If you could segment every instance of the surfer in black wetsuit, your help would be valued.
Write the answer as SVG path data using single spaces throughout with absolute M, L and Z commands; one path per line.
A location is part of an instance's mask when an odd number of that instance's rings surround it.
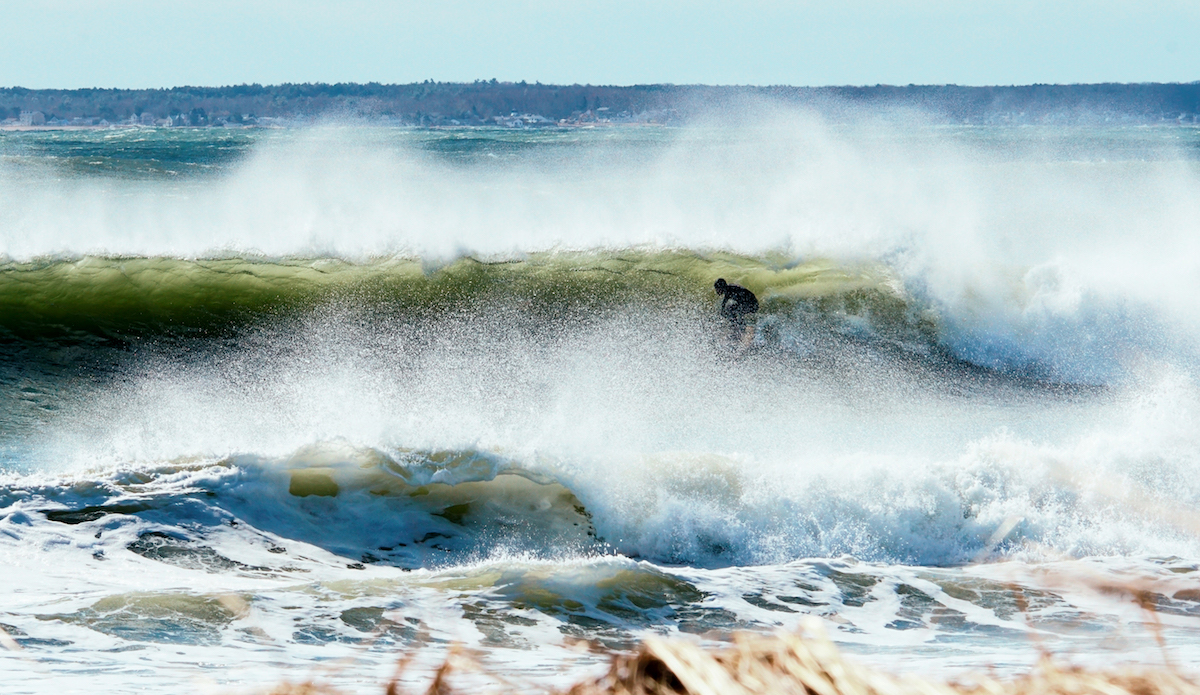
M 746 317 L 757 312 L 759 304 L 755 295 L 749 290 L 740 286 L 728 283 L 722 277 L 714 283 L 714 290 L 722 296 L 719 313 L 729 321 L 731 335 L 736 339 L 740 338 L 743 344 L 748 344 L 753 335 L 752 329 L 747 325 Z

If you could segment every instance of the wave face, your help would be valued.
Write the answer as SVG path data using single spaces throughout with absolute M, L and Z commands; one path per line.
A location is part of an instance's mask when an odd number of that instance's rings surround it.
M 464 257 L 437 264 L 397 256 L 354 263 L 336 258 L 299 259 L 229 258 L 203 260 L 137 257 L 92 257 L 9 262 L 0 267 L 0 329 L 18 338 L 68 338 L 82 334 L 128 342 L 148 338 L 236 332 L 238 328 L 336 306 L 353 308 L 374 318 L 417 322 L 444 315 L 506 310 L 515 307 L 538 323 L 556 324 L 641 309 L 707 305 L 711 297 L 709 277 L 729 274 L 763 295 L 767 310 L 784 315 L 801 305 L 820 314 L 850 313 L 868 317 L 873 329 L 917 332 L 934 319 L 910 304 L 890 270 L 878 264 L 840 265 L 823 258 L 802 263 L 776 257 L 755 258 L 728 253 L 675 250 L 624 249 L 615 251 L 547 252 L 500 260 Z
M 599 663 L 574 651 L 573 640 L 619 649 L 654 631 L 723 636 L 736 629 L 792 628 L 817 615 L 841 641 L 879 661 L 1016 668 L 1035 659 L 1028 636 L 1100 655 L 1147 655 L 1141 613 L 1111 587 L 1134 578 L 1153 600 L 1168 638 L 1193 629 L 1200 521 L 1200 391 L 1196 386 L 1200 136 L 1192 129 L 929 128 L 905 119 L 838 126 L 766 107 L 738 126 L 527 131 L 375 129 L 343 124 L 301 131 L 114 130 L 0 135 L 0 561 L 17 579 L 0 605 L 0 628 L 71 684 L 144 692 L 136 654 L 153 654 L 151 671 L 209 678 L 269 678 L 293 660 L 350 655 L 384 678 L 399 647 L 433 663 L 455 641 L 489 647 L 509 674 L 577 673 Z M 712 282 L 720 276 L 754 290 L 762 306 L 748 335 L 733 337 L 717 315 Z M 40 693 L 36 668 L 14 686 Z M 949 642 L 953 656 L 911 646 Z M 204 664 L 245 663 L 226 674 Z

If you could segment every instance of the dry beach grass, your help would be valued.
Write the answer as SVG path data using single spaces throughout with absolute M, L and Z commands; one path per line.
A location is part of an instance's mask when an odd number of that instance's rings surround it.
M 836 646 L 825 637 L 780 633 L 773 635 L 738 634 L 727 648 L 709 649 L 681 639 L 648 638 L 633 653 L 614 655 L 607 673 L 597 679 L 580 682 L 563 691 L 548 691 L 557 695 L 1026 695 L 1200 695 L 1200 684 L 1169 667 L 1129 667 L 1106 670 L 1089 670 L 1064 666 L 1047 655 L 1031 673 L 1014 679 L 999 679 L 983 674 L 973 674 L 958 681 L 935 681 L 912 676 L 895 676 L 847 661 Z M 479 675 L 483 669 L 466 651 L 454 651 L 421 689 L 426 695 L 446 695 L 481 691 L 477 678 L 468 685 L 456 685 L 456 675 Z M 277 685 L 269 695 L 335 695 L 338 690 L 315 682 Z M 524 686 L 495 679 L 489 692 L 510 693 L 546 691 L 533 686 Z M 404 695 L 410 692 L 396 678 L 383 689 L 386 695 Z

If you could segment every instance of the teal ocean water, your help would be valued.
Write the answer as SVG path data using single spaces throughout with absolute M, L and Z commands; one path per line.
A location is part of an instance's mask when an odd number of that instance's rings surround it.
M 416 130 L 339 123 L 299 130 L 153 129 L 0 132 L 0 622 L 5 693 L 142 692 L 245 688 L 313 675 L 352 692 L 377 692 L 401 654 L 415 654 L 414 680 L 458 643 L 516 682 L 562 685 L 604 668 L 606 653 L 664 633 L 717 644 L 738 631 L 790 630 L 813 618 L 859 661 L 911 672 L 1022 671 L 1047 648 L 1084 663 L 1161 662 L 1200 667 L 1200 361 L 1200 130 L 1189 128 L 931 127 L 911 119 L 832 124 L 801 113 L 765 110 L 754 117 L 682 128 Z M 749 341 L 731 341 L 717 314 L 714 279 L 746 285 L 762 302 Z

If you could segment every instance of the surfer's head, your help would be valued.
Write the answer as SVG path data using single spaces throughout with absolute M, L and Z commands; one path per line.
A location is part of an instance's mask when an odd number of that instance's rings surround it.
M 722 294 L 727 286 L 726 279 L 720 278 L 715 281 L 714 286 L 715 291 Z

